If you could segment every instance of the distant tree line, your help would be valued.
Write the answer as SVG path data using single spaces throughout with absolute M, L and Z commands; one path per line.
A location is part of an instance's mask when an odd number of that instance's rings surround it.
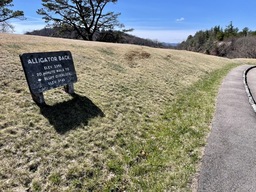
M 203 31 L 201 30 L 195 33 L 194 37 L 193 35 L 188 36 L 187 40 L 178 45 L 178 49 L 187 50 L 197 52 L 224 57 L 235 58 L 241 57 L 248 58 L 256 58 L 256 31 L 252 31 L 247 27 L 243 28 L 240 32 L 237 27 L 234 27 L 232 23 L 232 22 L 224 29 L 219 26 L 216 26 L 208 30 Z
M 127 31 L 109 30 L 103 30 L 95 32 L 94 37 L 94 41 L 107 42 L 115 43 L 132 44 L 146 46 L 158 48 L 172 48 L 172 45 L 163 43 L 156 40 L 146 39 L 134 36 L 127 33 Z M 26 35 L 35 35 L 53 37 L 65 38 L 74 39 L 82 39 L 79 34 L 75 31 L 69 30 L 64 29 L 60 27 L 47 27 L 40 30 L 35 30 L 31 32 L 26 32 Z

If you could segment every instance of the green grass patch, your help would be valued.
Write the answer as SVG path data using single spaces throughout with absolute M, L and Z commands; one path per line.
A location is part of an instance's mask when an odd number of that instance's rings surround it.
M 49 179 L 51 183 L 51 184 L 55 185 L 59 185 L 61 182 L 61 175 L 58 173 L 52 173 L 54 174 L 50 175 Z
M 121 135 L 123 137 L 118 136 L 116 141 L 120 147 L 119 158 L 112 158 L 108 165 L 111 171 L 113 171 L 115 178 L 121 178 L 124 176 L 129 179 L 125 181 L 121 179 L 117 180 L 113 179 L 107 182 L 107 188 L 116 191 L 118 186 L 129 191 L 190 191 L 191 183 L 193 176 L 196 172 L 197 166 L 202 155 L 202 148 L 205 146 L 206 138 L 210 130 L 210 124 L 213 117 L 215 106 L 215 101 L 219 86 L 223 78 L 235 65 L 231 64 L 209 74 L 204 78 L 180 93 L 176 100 L 169 105 L 161 118 L 150 126 L 145 124 L 144 129 L 137 130 L 136 137 L 128 137 L 134 134 Z M 120 138 L 126 137 L 125 141 Z

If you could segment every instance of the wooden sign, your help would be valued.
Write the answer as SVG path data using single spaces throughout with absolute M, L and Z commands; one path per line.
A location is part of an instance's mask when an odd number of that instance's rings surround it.
M 51 52 L 29 53 L 25 53 L 21 55 L 20 54 L 20 58 L 26 78 L 32 97 L 36 103 L 41 104 L 45 103 L 43 96 L 43 92 L 57 87 L 64 86 L 66 92 L 71 94 L 75 92 L 74 91 L 73 82 L 77 82 L 77 78 L 75 70 L 72 56 L 70 51 L 60 51 L 56 52 Z

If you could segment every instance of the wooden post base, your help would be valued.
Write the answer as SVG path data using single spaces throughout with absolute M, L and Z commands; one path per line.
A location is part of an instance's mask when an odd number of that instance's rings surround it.
M 45 102 L 44 98 L 43 93 L 33 93 L 31 92 L 32 97 L 35 102 L 39 105 L 44 105 L 45 103 Z
M 44 98 L 43 92 L 39 93 L 35 93 L 31 92 L 32 97 L 33 99 L 36 103 L 36 104 L 40 105 L 44 105 L 46 104 Z M 64 85 L 64 89 L 66 93 L 70 94 L 74 94 L 74 85 L 73 83 L 69 83 L 71 84 Z
M 69 83 L 71 84 L 64 85 L 64 88 L 65 92 L 70 93 L 68 94 L 73 94 L 74 92 L 74 87 L 73 83 Z

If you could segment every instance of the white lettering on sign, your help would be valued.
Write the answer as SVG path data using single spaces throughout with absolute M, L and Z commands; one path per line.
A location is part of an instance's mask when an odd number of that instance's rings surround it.
M 66 56 L 60 56 L 58 57 L 59 61 L 66 60 L 71 60 L 71 59 L 69 55 L 64 55 Z
M 42 77 L 44 81 L 46 81 L 48 86 L 54 86 L 55 84 L 64 83 L 66 82 L 66 79 L 64 79 L 68 76 L 72 76 L 72 73 L 71 73 L 69 68 L 67 67 L 63 67 L 63 65 L 61 63 L 57 64 L 59 63 L 52 65 L 44 65 L 43 68 L 44 70 L 45 71 L 36 73 L 37 78 L 38 77 Z M 68 59 L 71 57 L 48 57 L 47 60 L 58 58 L 59 59 Z M 33 60 L 33 62 L 44 62 L 44 60 L 43 59 L 39 59 L 37 60 Z M 32 63 L 32 60 L 31 61 Z M 41 79 L 40 80 L 41 82 Z
M 50 76 L 44 77 L 45 82 L 46 81 L 54 79 L 54 75 Z
M 62 79 L 58 79 L 58 83 L 62 83 L 66 81 L 65 80 L 63 77 Z
M 43 76 L 55 74 L 57 72 L 54 70 L 50 70 L 52 71 L 47 71 L 43 72 Z
M 49 63 L 50 62 L 58 61 L 56 56 L 54 57 L 47 57 Z
M 58 81 L 54 80 L 49 82 L 48 83 L 49 86 L 53 86 L 53 85 L 58 83 L 56 82 Z
M 60 73 L 66 71 L 63 69 L 57 69 L 56 72 Z
M 50 62 L 54 62 L 58 61 L 58 59 L 55 55 L 54 57 L 49 57 L 35 58 L 29 59 L 27 60 L 28 64 L 37 64 Z
M 65 77 L 65 74 L 59 74 L 55 75 L 55 78 L 58 78 Z
M 62 65 L 61 64 L 58 64 L 54 65 L 54 68 L 62 68 Z
M 51 66 L 44 66 L 44 70 L 48 70 L 54 68 Z

